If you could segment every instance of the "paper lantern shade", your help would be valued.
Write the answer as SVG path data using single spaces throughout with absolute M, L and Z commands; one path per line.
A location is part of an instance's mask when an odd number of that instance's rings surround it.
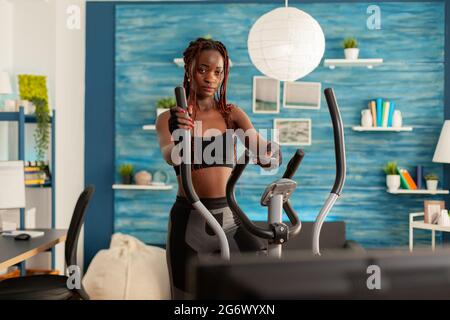
M 248 38 L 248 49 L 251 61 L 260 72 L 269 77 L 282 81 L 295 81 L 307 75 L 315 69 L 319 64 L 324 54 L 325 48 L 325 38 L 322 30 L 318 22 L 308 14 L 296 8 L 288 7 L 281 7 L 273 10 L 263 15 L 255 22 L 250 31 Z

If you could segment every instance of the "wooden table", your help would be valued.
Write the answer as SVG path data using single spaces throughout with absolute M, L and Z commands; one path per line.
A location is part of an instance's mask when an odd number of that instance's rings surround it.
M 32 229 L 34 230 L 46 232 L 43 236 L 22 241 L 16 240 L 12 237 L 0 236 L 0 270 L 15 265 L 28 259 L 57 245 L 66 241 L 67 234 L 67 230 L 57 229 Z

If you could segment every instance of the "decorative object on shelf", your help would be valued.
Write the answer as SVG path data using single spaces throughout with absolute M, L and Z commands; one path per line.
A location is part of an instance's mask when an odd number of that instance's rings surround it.
M 320 109 L 321 101 L 321 82 L 291 82 L 285 81 L 283 89 L 283 108 L 302 109 Z
M 433 224 L 437 224 L 439 217 L 440 214 L 443 209 L 445 209 L 445 201 L 444 201 L 425 200 L 427 201 L 424 201 L 424 222 L 427 223 Z
M 10 78 L 8 73 L 3 71 L 1 72 L 0 73 L 0 95 L 7 95 L 12 94 L 12 90 Z
M 350 37 L 345 39 L 344 39 L 343 43 L 345 59 L 350 60 L 357 60 L 359 55 L 359 53 L 358 42 L 356 38 Z
M 282 81 L 294 81 L 307 75 L 315 69 L 319 64 L 323 56 L 325 49 L 325 36 L 318 22 L 311 16 L 305 12 L 293 7 L 288 7 L 287 0 L 285 7 L 277 8 L 261 16 L 253 25 L 250 30 L 247 43 L 249 55 L 252 62 L 260 72 L 269 77 Z
M 398 175 L 398 171 L 397 164 L 396 162 L 389 162 L 384 166 L 384 171 L 386 175 L 386 184 L 389 191 L 394 191 L 399 189 L 401 184 L 400 179 L 400 175 Z
M 134 180 L 137 186 L 138 185 L 150 185 L 150 184 L 152 180 L 152 176 L 149 172 L 142 170 L 144 171 L 140 171 L 134 175 Z
M 119 168 L 119 172 L 122 178 L 123 185 L 124 184 L 131 184 L 132 176 L 134 168 L 133 165 L 129 164 L 122 164 Z
M 275 141 L 281 145 L 290 146 L 310 146 L 312 143 L 311 123 L 311 119 L 299 119 L 275 118 L 274 121 Z
M 444 209 L 442 209 L 439 216 L 438 223 L 441 226 L 446 226 L 444 227 L 450 226 L 450 218 L 448 212 L 448 210 Z
M 168 184 L 170 181 L 170 177 L 168 173 L 166 171 L 162 170 L 157 170 L 157 171 L 153 173 L 153 184 L 157 185 L 158 184 L 163 184 L 161 185 Z
M 167 98 L 162 98 L 157 101 L 156 106 L 157 117 L 162 113 L 171 108 L 176 106 L 176 100 L 172 97 L 165 97 Z
M 361 126 L 365 128 L 372 127 L 373 125 L 373 120 L 371 110 L 367 109 L 365 109 L 361 111 Z
M 433 191 L 437 190 L 439 179 L 437 175 L 433 174 L 429 174 L 425 176 L 426 183 L 427 189 L 428 190 Z
M 432 161 L 438 163 L 450 163 L 450 120 L 446 120 L 444 123 L 439 139 L 438 143 L 435 150 L 434 156 Z
M 31 102 L 35 105 L 36 109 L 35 111 L 37 123 L 37 127 L 34 133 L 37 160 L 44 160 L 49 143 L 50 133 L 50 112 L 48 102 L 48 95 L 46 81 L 46 76 L 26 75 L 18 75 L 20 98 L 23 100 L 27 100 Z
M 392 117 L 392 127 L 397 128 L 403 127 L 402 126 L 403 122 L 402 118 L 402 114 L 400 110 L 395 110 Z
M 279 113 L 280 105 L 280 82 L 275 79 L 263 76 L 253 76 L 253 100 L 252 105 L 253 113 L 263 113 L 267 114 L 272 113 Z

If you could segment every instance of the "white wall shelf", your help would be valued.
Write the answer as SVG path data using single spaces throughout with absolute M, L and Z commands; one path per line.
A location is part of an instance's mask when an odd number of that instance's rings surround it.
M 156 130 L 156 125 L 148 124 L 150 125 L 145 125 L 141 128 L 144 128 L 142 129 L 148 131 L 152 130 Z
M 367 67 L 367 68 L 371 69 L 375 66 L 379 65 L 383 63 L 383 59 L 358 59 L 354 60 L 342 59 L 325 59 L 324 61 L 324 65 L 325 67 L 329 67 L 330 69 L 334 69 L 337 67 Z
M 161 184 L 155 185 L 136 185 L 132 184 L 128 185 L 124 184 L 115 184 L 111 187 L 116 190 L 169 190 L 173 189 L 173 185 L 159 185 Z
M 408 131 L 412 131 L 413 129 L 413 127 L 369 127 L 356 126 L 352 127 L 353 131 L 364 132 L 362 131 L 373 132 L 395 132 Z
M 436 190 L 434 191 L 422 189 L 418 190 L 413 190 L 400 189 L 393 191 L 387 190 L 388 193 L 393 194 L 413 194 L 432 195 L 436 195 L 449 194 L 449 190 Z

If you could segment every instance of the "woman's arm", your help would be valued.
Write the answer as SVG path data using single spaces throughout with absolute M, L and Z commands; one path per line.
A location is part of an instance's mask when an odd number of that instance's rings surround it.
M 275 157 L 278 161 L 278 165 L 281 165 L 281 153 L 279 147 L 276 143 L 267 141 L 257 132 L 248 116 L 243 110 L 236 106 L 232 110 L 230 115 L 230 119 L 236 131 L 235 131 L 247 149 L 251 151 L 253 155 L 258 155 L 258 159 L 259 163 L 257 163 L 263 167 L 271 167 L 271 164 L 261 159 L 263 157 Z
M 164 159 L 169 165 L 174 165 L 171 159 L 171 155 L 174 144 L 171 138 L 171 135 L 168 126 L 168 121 L 170 117 L 170 112 L 166 111 L 158 116 L 156 123 L 156 130 L 158 135 L 158 139 L 161 153 Z
M 172 151 L 175 145 L 174 141 L 173 143 L 171 132 L 179 128 L 182 129 L 188 129 L 190 130 L 194 127 L 193 122 L 190 116 L 192 112 L 192 106 L 189 105 L 188 116 L 185 115 L 186 111 L 179 107 L 174 107 L 167 111 L 163 113 L 157 118 L 156 123 L 156 131 L 157 131 L 160 148 L 161 153 L 164 159 L 168 164 L 173 166 L 174 164 L 172 160 Z

